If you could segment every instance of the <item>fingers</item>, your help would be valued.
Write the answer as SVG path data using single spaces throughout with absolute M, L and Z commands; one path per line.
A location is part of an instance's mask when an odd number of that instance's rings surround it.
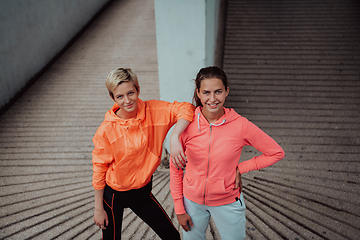
M 107 228 L 105 226 L 99 223 L 95 223 L 95 225 L 101 229 L 105 230 Z
M 236 177 L 234 189 L 238 189 L 239 185 L 239 181 L 237 177 Z
M 186 213 L 182 214 L 177 215 L 177 217 L 178 221 L 181 226 L 186 232 L 191 230 L 190 226 L 193 227 L 193 223 L 190 216 Z
M 193 223 L 190 217 L 189 224 L 191 227 L 194 227 Z
M 190 229 L 188 226 L 188 225 L 181 225 L 185 232 L 186 230 L 186 232 L 191 230 Z
M 172 157 L 173 162 L 175 166 L 178 170 L 181 168 L 182 168 L 182 166 L 178 160 L 178 158 L 176 157 Z
M 185 155 L 184 154 L 177 156 L 173 157 L 173 162 L 175 166 L 176 167 L 178 168 L 176 169 L 184 169 L 184 168 L 186 165 L 187 159 Z
M 187 158 L 184 153 L 185 152 L 181 152 L 180 155 L 181 160 L 182 160 L 184 164 L 185 166 L 187 162 Z
M 108 222 L 109 224 L 107 217 L 105 220 L 105 225 L 99 222 L 97 222 L 94 220 L 95 225 L 101 229 L 105 230 L 106 228 L 107 225 L 108 227 Z
M 187 159 L 185 155 L 180 156 L 178 157 L 178 161 L 180 162 L 182 170 L 183 169 L 184 169 L 186 165 L 187 161 Z
M 243 189 L 242 182 L 240 178 L 239 187 L 239 192 L 241 193 Z
M 242 190 L 242 185 L 241 176 L 240 172 L 238 168 L 236 168 L 236 176 L 234 189 L 239 189 L 239 192 L 243 191 Z
M 241 176 L 240 174 L 238 186 L 239 190 L 240 194 L 241 193 L 243 188 L 242 183 Z
M 240 185 L 241 180 L 239 176 L 238 177 L 238 173 L 236 176 L 234 189 L 238 189 Z
M 177 156 L 175 158 L 177 168 L 179 169 L 183 169 L 183 163 L 181 158 Z
M 187 232 L 187 231 L 191 231 L 190 225 L 192 227 L 193 227 L 193 223 L 192 223 L 191 219 L 187 221 L 186 224 L 181 225 L 183 229 Z

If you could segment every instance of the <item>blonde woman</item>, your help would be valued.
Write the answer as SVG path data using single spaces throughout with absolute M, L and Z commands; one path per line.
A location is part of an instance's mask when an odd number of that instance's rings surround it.
M 95 147 L 93 151 L 93 179 L 92 183 L 95 190 L 95 206 L 94 223 L 103 230 L 103 239 L 121 239 L 121 232 L 123 213 L 124 208 L 129 208 L 154 230 L 161 239 L 180 239 L 179 233 L 160 204 L 151 192 L 152 186 L 152 175 L 161 162 L 162 145 L 168 131 L 175 123 L 176 125 L 170 138 L 170 146 L 171 154 L 174 159 L 184 158 L 179 136 L 193 119 L 194 106 L 189 103 L 168 102 L 155 100 L 143 101 L 139 98 L 140 88 L 137 77 L 129 68 L 119 68 L 109 73 L 106 82 L 106 86 L 115 104 L 105 115 L 105 119 L 98 129 L 93 139 Z

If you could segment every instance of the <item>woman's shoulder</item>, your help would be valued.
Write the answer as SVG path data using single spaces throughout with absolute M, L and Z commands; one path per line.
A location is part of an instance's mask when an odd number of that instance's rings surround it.
M 248 122 L 249 120 L 244 116 L 243 116 L 235 110 L 232 108 L 224 108 L 225 110 L 225 114 L 227 117 L 228 118 L 232 120 L 243 122 Z
M 146 108 L 156 108 L 166 106 L 171 103 L 168 102 L 166 101 L 151 99 L 153 100 L 148 100 L 144 101 L 144 103 Z
M 103 121 L 98 128 L 95 133 L 95 136 L 101 136 L 106 135 L 107 132 L 111 131 L 112 127 L 112 123 L 108 121 Z
M 185 106 L 189 105 L 189 109 L 190 109 L 193 111 L 195 107 L 190 103 L 186 102 L 177 102 L 179 101 L 170 102 L 162 100 L 146 100 L 148 101 L 144 101 L 146 110 L 147 109 L 169 109 L 178 107 Z

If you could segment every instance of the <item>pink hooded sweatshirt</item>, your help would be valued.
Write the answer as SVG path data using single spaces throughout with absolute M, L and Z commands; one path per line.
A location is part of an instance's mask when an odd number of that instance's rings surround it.
M 255 125 L 231 109 L 224 108 L 225 113 L 215 124 L 209 124 L 201 112 L 202 107 L 198 107 L 195 111 L 194 120 L 183 133 L 180 138 L 188 161 L 185 174 L 180 170 L 170 160 L 170 186 L 171 192 L 174 202 L 176 214 L 182 214 L 186 213 L 183 202 L 183 196 L 190 200 L 199 204 L 204 204 L 210 206 L 220 206 L 234 202 L 236 197 L 240 196 L 239 189 L 234 189 L 236 174 L 236 167 L 238 167 L 241 174 L 254 170 L 258 170 L 272 165 L 284 157 L 284 151 L 273 139 Z M 239 162 L 242 148 L 246 145 L 252 146 L 263 154 L 246 161 Z

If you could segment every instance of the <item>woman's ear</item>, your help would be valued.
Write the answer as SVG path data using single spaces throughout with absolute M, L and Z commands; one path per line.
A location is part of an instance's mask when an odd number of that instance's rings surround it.
M 198 98 L 200 99 L 200 97 L 199 94 L 200 96 L 199 90 L 200 89 L 196 89 L 196 93 Z
M 226 98 L 228 96 L 229 92 L 229 87 L 227 87 L 226 92 Z

